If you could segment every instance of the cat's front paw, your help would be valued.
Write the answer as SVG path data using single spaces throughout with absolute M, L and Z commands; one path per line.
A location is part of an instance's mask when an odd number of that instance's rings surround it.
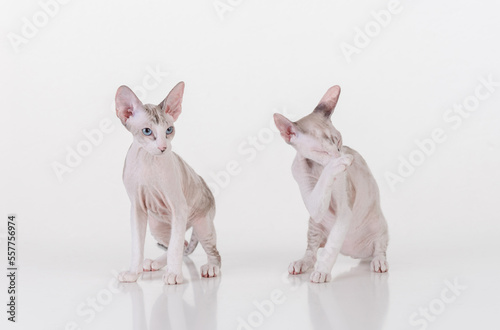
M 166 266 L 166 263 L 161 262 L 163 261 L 154 260 L 154 261 L 150 259 L 145 259 L 143 263 L 143 269 L 145 272 L 156 271 Z
M 290 263 L 288 270 L 289 274 L 296 275 L 301 274 L 308 271 L 308 270 L 314 266 L 314 260 L 310 258 L 304 258 Z
M 120 273 L 119 272 L 118 279 L 121 282 L 129 283 L 136 282 L 139 277 L 141 273 L 139 272 L 124 271 Z
M 329 273 L 322 272 L 318 271 L 314 271 L 311 275 L 310 277 L 310 281 L 314 283 L 325 283 L 330 281 L 331 279 L 331 274 Z
M 183 278 L 182 271 L 180 270 L 176 271 L 168 268 L 168 265 L 167 268 L 166 272 L 163 276 L 163 280 L 165 284 L 170 285 L 182 284 L 183 282 Z
M 215 277 L 219 275 L 220 269 L 218 265 L 210 264 L 206 264 L 202 266 L 201 267 L 201 276 L 206 278 Z
M 346 166 L 350 166 L 352 163 L 354 159 L 354 157 L 350 154 L 343 154 L 338 160 L 340 161 L 338 162 Z
M 335 157 L 330 159 L 330 161 L 326 164 L 325 169 L 327 171 L 333 175 L 336 175 L 343 172 L 347 169 L 347 167 L 351 165 L 353 161 L 353 156 L 349 154 L 344 154 L 339 157 Z

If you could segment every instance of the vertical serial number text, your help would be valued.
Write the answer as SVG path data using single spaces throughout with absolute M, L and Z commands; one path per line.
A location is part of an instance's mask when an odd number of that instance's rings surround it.
M 16 248 L 16 215 L 9 215 L 7 221 L 7 270 L 8 286 L 7 291 L 8 295 L 7 310 L 7 316 L 8 320 L 12 322 L 16 322 L 16 283 L 17 271 Z

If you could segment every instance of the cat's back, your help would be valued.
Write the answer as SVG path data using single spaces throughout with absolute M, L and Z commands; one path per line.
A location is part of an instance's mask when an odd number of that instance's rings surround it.
M 188 179 L 196 181 L 196 179 L 200 177 L 199 176 L 189 164 L 180 156 L 176 153 L 172 151 L 172 153 L 174 160 L 177 165 L 178 168 L 181 172 L 183 177 L 187 178 Z
M 347 154 L 351 154 L 354 158 L 353 163 L 347 169 L 349 184 L 350 188 L 348 193 L 353 197 L 353 208 L 355 221 L 363 221 L 372 218 L 380 219 L 380 196 L 378 186 L 369 168 L 367 163 L 364 159 L 358 152 L 351 148 L 344 146 L 342 151 Z
M 188 202 L 192 208 L 192 214 L 205 213 L 210 209 L 215 210 L 215 200 L 209 188 L 201 176 L 197 174 L 193 168 L 180 156 L 176 153 L 172 152 L 179 169 L 182 180 L 183 192 Z
M 355 150 L 347 146 L 343 146 L 341 151 L 345 154 L 353 155 L 353 163 L 347 169 L 348 174 L 355 185 L 366 185 L 370 186 L 375 185 L 376 187 L 376 183 L 365 159 Z

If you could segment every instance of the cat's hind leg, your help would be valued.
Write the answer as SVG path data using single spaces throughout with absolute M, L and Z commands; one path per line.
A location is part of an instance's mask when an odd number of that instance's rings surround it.
M 143 265 L 144 272 L 145 271 L 156 271 L 166 266 L 167 264 L 167 257 L 168 253 L 166 252 L 159 257 L 154 260 L 149 259 L 145 259 Z M 198 242 L 196 238 L 191 238 L 191 243 L 186 242 L 188 241 L 184 241 L 185 249 L 184 255 L 186 256 L 192 253 Z M 169 247 L 161 243 L 157 243 L 164 249 L 167 250 Z
M 207 255 L 207 264 L 201 266 L 201 277 L 214 277 L 219 275 L 221 264 L 221 258 L 218 251 L 216 247 L 216 236 L 215 227 L 213 221 L 214 215 L 212 211 L 208 214 L 195 220 L 193 224 L 193 232 L 196 237 L 199 241 L 204 249 Z
M 386 253 L 388 242 L 388 237 L 385 232 L 379 239 L 374 242 L 374 247 L 373 258 L 370 265 L 370 269 L 374 272 L 379 273 L 383 273 L 388 271 L 389 267 L 386 257 Z
M 193 231 L 192 235 L 191 236 L 190 242 L 185 241 L 185 246 L 184 255 L 187 256 L 191 254 L 196 248 L 198 244 L 198 239 Z
M 155 217 L 150 215 L 148 220 L 149 220 L 150 231 L 159 244 L 165 247 L 168 247 L 171 231 L 171 227 L 168 223 L 161 220 Z M 150 259 L 145 259 L 143 263 L 143 271 L 156 271 L 166 266 L 167 264 L 167 251 L 160 256 L 154 260 Z
M 307 239 L 308 237 L 308 242 L 306 251 L 304 255 L 301 259 L 291 262 L 288 269 L 289 274 L 296 275 L 301 274 L 306 272 L 313 267 L 316 262 L 317 258 L 317 253 L 319 248 L 321 244 L 324 244 L 326 237 L 324 233 L 319 224 L 315 223 L 311 217 L 309 221 Z
M 167 253 L 165 252 L 159 257 L 154 260 L 146 258 L 143 263 L 143 269 L 145 272 L 152 271 L 156 271 L 166 266 L 167 264 Z

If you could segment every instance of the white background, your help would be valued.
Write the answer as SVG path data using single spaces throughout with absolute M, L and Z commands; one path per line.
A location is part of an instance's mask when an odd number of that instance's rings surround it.
M 73 323 L 82 329 L 237 329 L 239 318 L 265 329 L 420 329 L 409 320 L 424 320 L 418 309 L 433 307 L 429 329 L 498 328 L 500 223 L 498 213 L 499 184 L 500 90 L 499 86 L 456 126 L 442 119 L 446 112 L 473 96 L 481 78 L 500 81 L 500 61 L 498 1 L 401 1 L 401 11 L 348 62 L 341 49 L 342 42 L 354 45 L 355 31 L 375 22 L 371 12 L 387 9 L 388 1 L 232 1 L 232 10 L 218 16 L 213 0 L 181 1 L 71 1 L 63 5 L 40 28 L 16 48 L 9 40 L 15 34 L 23 38 L 22 27 L 43 11 L 38 1 L 2 1 L 0 12 L 1 40 L 0 83 L 2 110 L 0 179 L 2 268 L 6 268 L 6 217 L 9 212 L 18 214 L 18 323 L 8 323 L 2 302 L 1 323 L 15 329 L 71 329 Z M 200 279 L 197 270 L 206 261 L 201 247 L 196 250 L 184 271 L 188 283 L 177 287 L 164 287 L 160 273 L 145 276 L 137 283 L 114 290 L 113 272 L 128 268 L 130 251 L 129 202 L 121 181 L 122 165 L 132 138 L 114 115 L 114 93 L 123 83 L 137 90 L 145 87 L 142 102 L 158 104 L 181 79 L 186 82 L 183 111 L 177 123 L 174 150 L 209 182 L 232 161 L 238 162 L 240 170 L 225 187 L 218 187 L 216 226 L 223 265 L 220 279 Z M 336 83 L 343 89 L 333 120 L 345 143 L 363 154 L 380 186 L 383 209 L 389 224 L 391 239 L 388 252 L 390 271 L 387 275 L 370 274 L 367 265 L 343 256 L 334 267 L 332 283 L 320 285 L 308 284 L 308 274 L 289 279 L 285 274 L 289 262 L 300 257 L 306 245 L 307 214 L 289 169 L 295 152 L 276 134 L 269 136 L 273 112 L 285 112 L 294 120 L 311 112 L 325 91 Z M 413 172 L 392 188 L 384 177 L 388 171 L 398 175 L 399 163 L 417 149 L 414 141 L 429 138 L 435 129 L 442 129 L 447 137 Z M 114 129 L 59 181 L 53 169 L 55 161 L 65 166 L 69 148 L 75 150 L 86 138 L 83 131 L 98 130 L 101 120 L 110 120 Z M 442 293 L 448 282 L 458 281 L 462 289 L 450 302 L 443 302 Z M 272 294 L 283 295 L 266 316 L 253 303 L 269 300 Z M 251 158 L 248 139 L 260 135 L 266 139 Z M 153 258 L 161 253 L 149 235 L 145 253 Z M 1 275 L 1 302 L 7 301 L 7 280 Z M 155 69 L 163 72 L 156 82 L 147 77 Z

